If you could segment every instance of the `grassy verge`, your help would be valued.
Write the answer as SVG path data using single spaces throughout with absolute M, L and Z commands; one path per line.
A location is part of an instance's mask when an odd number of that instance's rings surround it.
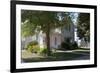
M 79 48 L 79 50 L 90 50 L 90 48 Z

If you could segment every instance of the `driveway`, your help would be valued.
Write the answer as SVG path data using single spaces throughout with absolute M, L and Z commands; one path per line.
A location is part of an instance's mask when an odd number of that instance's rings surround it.
M 72 59 L 75 60 L 85 60 L 90 59 L 90 50 L 74 50 L 66 51 L 56 50 L 56 52 L 61 52 L 66 53 L 64 52 L 69 53 L 77 54 L 81 55 L 81 57 L 75 58 Z

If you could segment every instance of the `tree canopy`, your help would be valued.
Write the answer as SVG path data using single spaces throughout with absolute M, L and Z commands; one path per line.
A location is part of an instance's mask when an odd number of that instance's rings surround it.
M 54 29 L 58 27 L 60 27 L 66 25 L 68 26 L 71 21 L 71 18 L 70 18 L 68 13 L 62 12 L 57 12 L 43 11 L 38 11 L 26 10 L 22 10 L 21 15 L 22 29 L 22 35 L 25 36 L 23 37 L 28 36 L 33 34 L 37 31 L 43 30 L 41 31 L 46 32 L 48 28 L 47 27 L 51 28 L 49 29 Z
M 84 39 L 85 41 L 89 41 L 90 39 L 90 14 L 88 13 L 79 13 L 78 17 L 78 21 L 77 30 L 78 36 L 80 39 Z

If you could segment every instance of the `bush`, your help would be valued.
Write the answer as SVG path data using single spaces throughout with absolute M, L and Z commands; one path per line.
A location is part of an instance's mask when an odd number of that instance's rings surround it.
M 32 48 L 33 46 L 33 51 L 31 52 L 38 53 L 39 49 L 39 45 L 33 45 Z
M 65 41 L 61 43 L 61 46 L 62 50 L 71 50 L 78 49 L 78 46 L 76 42 L 72 43 L 70 42 L 70 38 L 66 38 L 68 39 L 65 39 Z
M 28 43 L 27 48 L 29 48 L 29 46 L 38 45 L 37 43 L 36 45 L 36 41 L 31 41 L 33 42 Z
M 32 53 L 35 52 L 33 53 L 37 53 L 39 49 L 39 46 L 37 42 L 35 41 L 31 42 L 27 45 L 27 50 Z
M 38 42 L 37 41 L 33 41 L 32 44 L 34 45 L 38 45 Z
M 75 41 L 72 45 L 73 49 L 78 49 L 78 45 Z
M 34 45 L 38 45 L 38 42 L 37 41 L 33 41 L 28 44 L 30 46 Z
M 72 43 L 70 42 L 70 38 L 66 38 L 68 39 L 65 39 L 65 41 L 61 43 L 61 48 L 64 50 L 70 50 L 71 48 Z
M 33 47 L 32 46 L 28 46 L 27 50 L 30 52 L 33 52 Z
M 38 54 L 43 55 L 47 55 L 48 50 L 46 49 L 48 48 L 40 48 L 40 51 L 39 49 Z
M 61 44 L 61 48 L 64 50 L 70 50 L 71 48 L 71 44 L 67 42 L 62 42 Z

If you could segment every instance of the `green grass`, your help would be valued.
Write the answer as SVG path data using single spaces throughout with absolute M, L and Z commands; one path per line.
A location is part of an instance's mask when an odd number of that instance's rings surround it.
M 80 50 L 90 50 L 90 48 L 77 48 Z

